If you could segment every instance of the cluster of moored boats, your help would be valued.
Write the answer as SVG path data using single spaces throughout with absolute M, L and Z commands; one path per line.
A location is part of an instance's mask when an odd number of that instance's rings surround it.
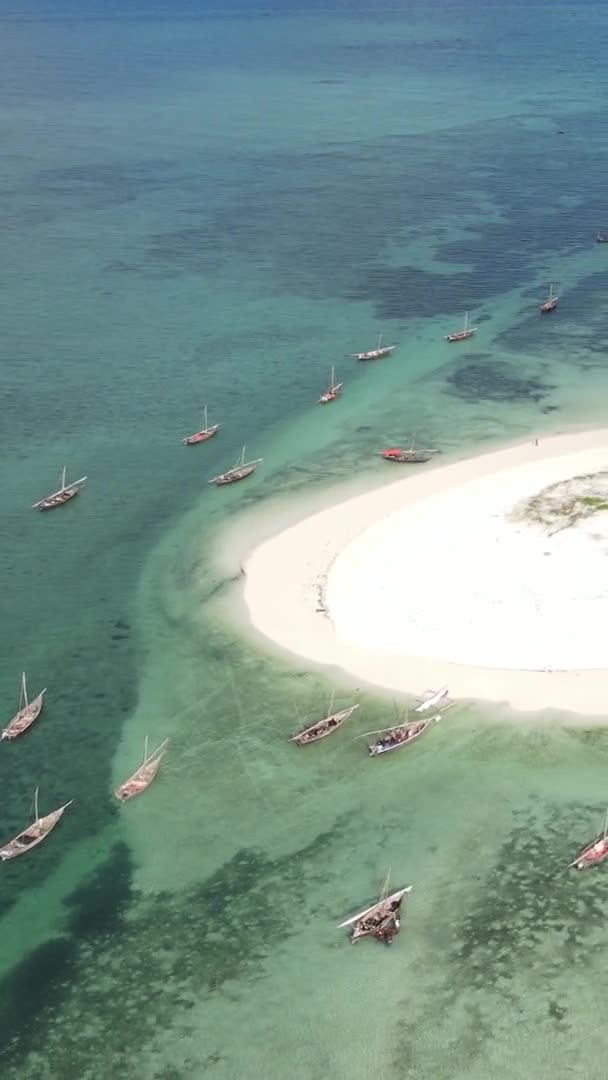
M 409 446 L 390 447 L 377 452 L 384 460 L 402 464 L 420 464 L 428 462 L 439 450 L 415 448 L 415 434 Z M 66 480 L 66 471 L 64 467 L 59 489 L 33 504 L 33 508 L 44 512 L 64 505 L 76 496 L 87 479 L 86 476 L 68 484 Z M 246 460 L 246 446 L 242 446 L 241 454 L 234 465 L 224 472 L 210 479 L 208 483 L 220 486 L 229 485 L 244 479 L 254 473 L 263 458 Z M 206 442 L 216 435 L 220 428 L 220 423 L 209 424 L 206 404 L 198 430 L 182 439 L 182 445 L 193 446 Z M 374 361 L 390 356 L 396 348 L 395 344 L 383 345 L 381 332 L 376 347 L 366 351 L 351 354 L 351 358 L 361 362 Z M 332 366 L 329 384 L 318 400 L 318 404 L 328 404 L 337 400 L 342 392 L 344 383 L 336 380 L 335 367 Z M 467 311 L 462 328 L 445 335 L 445 341 L 458 342 L 470 339 L 477 331 L 479 327 L 470 325 Z M 555 294 L 551 283 L 547 299 L 539 305 L 540 313 L 545 314 L 555 311 L 560 297 Z M 596 243 L 608 243 L 608 235 L 597 232 Z
M 405 719 L 390 727 L 363 733 L 356 737 L 360 739 L 376 736 L 367 746 L 369 756 L 376 757 L 409 746 L 427 731 L 433 723 L 440 721 L 443 715 L 454 703 L 448 699 L 448 688 L 444 687 L 437 691 L 428 691 L 414 708 L 414 720 Z M 372 936 L 388 945 L 399 932 L 401 923 L 400 911 L 403 900 L 412 890 L 412 886 L 403 887 L 394 892 L 389 892 L 389 872 L 379 898 L 373 905 L 341 922 L 338 928 L 351 927 L 350 939 L 353 944 L 365 936 Z M 355 703 L 334 713 L 331 704 L 327 715 L 313 723 L 305 726 L 289 739 L 299 747 L 322 740 L 336 731 L 350 718 L 359 706 Z M 602 833 L 583 848 L 569 867 L 580 871 L 600 864 L 608 855 L 608 812 Z
M 0 848 L 0 861 L 6 861 L 22 854 L 35 847 L 46 838 L 61 818 L 66 809 L 72 804 L 71 800 L 44 816 L 40 816 L 38 808 L 38 787 L 34 795 L 34 809 L 33 820 L 20 832 Z M 143 760 L 134 773 L 114 789 L 114 795 L 119 802 L 124 802 L 145 790 L 152 782 L 156 775 L 168 743 L 167 739 L 149 754 L 148 749 L 148 741 L 146 737 Z M 18 710 L 1 732 L 0 741 L 12 741 L 23 735 L 39 717 L 43 708 L 46 688 L 41 691 L 30 701 L 28 697 L 26 675 L 22 675 Z

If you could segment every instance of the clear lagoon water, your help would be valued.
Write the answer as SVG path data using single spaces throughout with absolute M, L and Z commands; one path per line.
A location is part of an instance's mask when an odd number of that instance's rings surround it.
M 6 839 L 26 823 L 37 786 L 43 812 L 73 797 L 62 824 L 36 853 L 2 866 L 0 877 L 0 1074 L 7 1080 L 98 1080 L 135 1075 L 143 1080 L 327 1080 L 534 1080 L 606 1077 L 606 874 L 571 875 L 564 868 L 602 819 L 607 798 L 608 737 L 602 729 L 571 728 L 561 716 L 525 717 L 472 704 L 454 711 L 409 753 L 371 762 L 356 735 L 392 721 L 391 701 L 268 648 L 248 632 L 239 613 L 239 550 L 291 509 L 396 475 L 373 452 L 416 431 L 450 459 L 513 440 L 604 423 L 608 385 L 608 249 L 593 244 L 596 229 L 608 228 L 607 3 L 458 2 L 194 4 L 0 1 L 0 75 L 2 266 L 0 587 L 2 618 L 1 702 L 11 716 L 23 667 L 33 689 L 48 686 L 44 716 L 26 738 L 0 752 L 0 826 Z M 375 895 L 390 865 L 395 883 L 413 883 L 403 931 L 390 951 L 368 941 L 353 949 L 335 924 Z M 362 706 L 337 737 L 300 752 L 286 741 L 299 716 L 318 714 L 333 693 Z M 144 798 L 118 808 L 110 789 L 136 765 L 146 737 L 172 740 L 160 777 Z M 70 477 L 89 476 L 81 497 L 57 514 L 35 515 L 29 505 L 53 488 L 65 463 Z M 243 443 L 264 463 L 248 482 L 222 492 L 206 482 L 234 462 Z M 204 401 L 222 429 L 210 444 L 184 450 L 179 439 L 196 428 Z M 399 348 L 381 365 L 356 365 L 347 354 L 372 345 L 381 329 Z M 469 309 L 480 329 L 473 341 L 453 348 L 442 340 Z M 344 397 L 328 410 L 315 407 L 335 362 Z M 563 297 L 555 317 L 541 319 L 536 308 L 552 281 Z

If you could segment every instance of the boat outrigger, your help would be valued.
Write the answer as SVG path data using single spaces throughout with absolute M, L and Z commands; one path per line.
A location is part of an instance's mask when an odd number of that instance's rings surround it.
M 550 286 L 549 293 L 547 300 L 540 305 L 539 309 L 541 313 L 549 313 L 555 310 L 559 300 L 559 296 L 553 293 L 552 283 Z
M 382 331 L 379 336 L 377 346 L 372 350 L 351 354 L 353 358 L 359 361 L 369 361 L 379 359 L 391 354 L 397 346 L 394 345 L 382 346 Z
M 447 686 L 443 686 L 440 690 L 436 691 L 430 690 L 426 691 L 413 711 L 419 713 L 425 712 L 437 705 L 441 700 L 446 702 L 441 708 L 445 710 L 448 705 L 447 698 L 449 691 Z
M 252 474 L 255 470 L 257 466 L 263 459 L 257 459 L 247 462 L 245 460 L 245 446 L 243 446 L 241 456 L 235 465 L 225 473 L 218 476 L 207 482 L 220 486 L 233 483 L 243 479 Z
M 336 400 L 340 395 L 343 387 L 343 383 L 335 383 L 335 370 L 332 365 L 331 372 L 331 377 L 328 390 L 320 396 L 318 403 L 329 403 Z
M 65 811 L 71 804 L 72 800 L 45 816 L 40 817 L 38 811 L 38 789 L 36 789 L 34 798 L 35 808 L 35 814 L 34 821 L 25 829 L 0 849 L 0 860 L 4 861 L 21 855 L 42 842 L 59 821 Z
M 439 452 L 437 449 L 415 449 L 415 435 L 413 435 L 409 448 L 395 447 L 389 448 L 378 452 L 383 459 L 390 461 L 409 464 L 424 463 L 430 460 L 433 455 Z
M 64 466 L 61 479 L 61 486 L 59 490 L 33 504 L 32 508 L 36 508 L 42 511 L 50 510 L 59 506 L 63 505 L 79 494 L 80 488 L 86 480 L 86 476 L 70 484 L 66 484 L 66 469 Z
M 22 675 L 20 698 L 18 710 L 9 723 L 1 732 L 0 739 L 9 740 L 16 738 L 28 729 L 40 715 L 43 707 L 43 698 L 47 688 L 41 691 L 31 702 L 28 701 L 25 671 Z
M 148 754 L 148 739 L 146 735 L 144 750 L 144 757 L 142 763 L 134 773 L 114 790 L 114 795 L 120 802 L 124 802 L 146 790 L 150 785 L 156 776 L 168 744 L 168 739 L 163 741 L 152 753 Z
M 390 874 L 390 869 L 378 902 L 341 923 L 338 928 L 352 926 L 350 939 L 353 944 L 363 937 L 371 935 L 389 945 L 400 929 L 400 908 L 404 897 L 412 891 L 412 886 L 405 887 L 389 895 L 388 890 L 388 885 Z
M 205 404 L 200 429 L 195 433 L 182 439 L 183 445 L 194 445 L 206 441 L 215 435 L 221 424 L 208 425 L 207 408 Z
M 576 867 L 577 870 L 582 870 L 600 864 L 608 855 L 608 813 L 607 811 L 603 832 L 593 841 L 584 848 L 573 862 L 569 864 L 569 868 Z
M 465 315 L 463 327 L 461 330 L 453 332 L 445 336 L 445 340 L 449 342 L 456 342 L 468 339 L 476 333 L 478 328 L 469 326 L 468 319 L 468 311 Z
M 346 722 L 359 706 L 358 703 L 334 713 L 331 712 L 332 705 L 330 703 L 330 708 L 328 713 L 325 717 L 311 725 L 306 727 L 292 736 L 289 740 L 300 746 L 316 741 L 326 737 L 335 731 Z

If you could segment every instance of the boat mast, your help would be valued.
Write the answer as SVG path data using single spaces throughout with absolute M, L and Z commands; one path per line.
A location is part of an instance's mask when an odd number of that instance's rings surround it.
M 36 824 L 39 820 L 38 803 L 38 788 L 36 788 L 35 791 L 34 805 L 35 807 L 35 820 Z
M 380 896 L 380 903 L 388 896 L 389 888 L 389 883 L 391 871 L 391 868 L 389 867 L 384 883 Z
M 381 347 L 381 343 L 383 334 L 382 330 L 379 335 L 377 348 L 380 349 Z
M 63 492 L 65 489 L 66 471 L 66 467 L 64 466 L 62 474 L 61 487 L 60 491 Z
M 26 681 L 26 676 L 24 671 L 22 677 L 21 694 L 20 709 L 27 708 L 28 704 L 27 692 Z
M 203 430 L 207 430 L 208 425 L 207 414 L 207 405 L 206 403 L 204 407 L 203 420 Z
M 466 333 L 468 329 L 468 312 L 465 313 L 464 328 L 464 332 Z

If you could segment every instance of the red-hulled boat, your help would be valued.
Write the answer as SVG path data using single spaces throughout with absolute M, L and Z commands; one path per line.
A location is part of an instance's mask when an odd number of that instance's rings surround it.
M 380 456 L 385 460 L 400 463 L 412 464 L 419 463 L 424 463 L 431 459 L 432 455 L 440 452 L 435 449 L 424 449 L 416 450 L 414 444 L 415 436 L 412 436 L 411 444 L 409 448 L 395 447 L 388 448 L 379 452 Z
M 559 296 L 553 293 L 552 284 L 550 284 L 549 295 L 546 301 L 539 306 L 540 313 L 548 313 L 553 312 L 556 308 L 559 300 Z
M 583 849 L 574 861 L 570 864 L 569 868 L 575 867 L 578 871 L 600 864 L 608 855 L 608 812 L 607 814 L 603 833 Z
M 317 403 L 329 403 L 335 401 L 340 395 L 343 387 L 343 383 L 335 383 L 335 371 L 332 365 L 331 372 L 331 377 L 328 390 L 320 396 Z
M 182 439 L 182 444 L 190 446 L 206 441 L 215 435 L 221 424 L 208 425 L 207 413 L 207 405 L 205 405 L 200 430 L 193 434 Z

